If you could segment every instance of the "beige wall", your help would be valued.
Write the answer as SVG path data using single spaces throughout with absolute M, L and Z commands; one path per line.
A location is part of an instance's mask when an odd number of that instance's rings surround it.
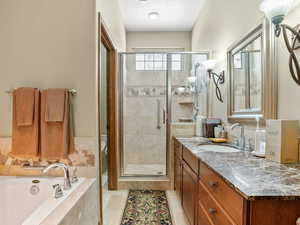
M 127 51 L 134 51 L 133 47 L 134 48 L 171 48 L 169 49 L 176 48 L 180 48 L 185 50 L 186 51 L 190 51 L 191 49 L 191 32 L 127 32 L 126 38 L 127 44 Z
M 76 89 L 78 93 L 74 99 L 75 125 L 75 136 L 95 136 L 95 117 L 96 119 L 95 98 L 96 50 L 96 8 L 94 0 L 83 1 L 79 0 L 28 0 L 24 1 L 14 0 L 0 0 L 0 7 L 0 78 L 0 136 L 11 136 L 11 106 L 12 98 L 4 91 L 22 86 L 30 86 L 40 88 L 63 87 Z
M 199 17 L 194 26 L 192 33 L 192 51 L 205 50 L 212 50 L 214 58 L 221 60 L 225 58 L 227 48 L 235 41 L 260 22 L 264 15 L 259 11 L 258 7 L 261 1 L 261 0 L 242 1 L 238 0 L 226 0 L 226 3 L 220 5 L 220 0 L 207 0 L 200 12 Z
M 300 87 L 292 79 L 289 69 L 288 65 L 289 61 L 289 54 L 281 35 L 278 50 L 278 68 L 279 82 L 278 80 L 279 87 L 278 112 L 279 118 L 286 119 L 295 119 L 300 120 L 300 106 L 299 102 L 300 96 Z M 286 18 L 284 22 L 289 25 L 293 27 L 300 23 L 300 6 L 296 7 Z M 297 50 L 298 63 L 300 63 L 300 50 Z
M 217 0 L 211 0 L 205 2 L 199 17 L 192 32 L 192 51 L 208 50 L 212 50 L 212 58 L 217 59 L 219 63 L 220 70 L 226 69 L 226 52 L 228 47 L 251 29 L 258 25 L 261 20 L 262 22 L 263 14 L 259 11 L 258 7 L 261 0 L 244 1 L 234 0 L 229 0 L 220 7 L 220 2 Z M 226 120 L 227 116 L 227 97 L 226 84 L 220 86 L 224 98 L 224 103 L 217 102 L 214 90 L 210 93 L 210 115 L 213 117 L 217 117 Z
M 232 43 L 239 39 L 262 20 L 263 15 L 259 10 L 259 6 L 260 0 L 247 1 L 231 0 L 225 2 L 228 3 L 221 6 L 223 7 L 218 7 L 219 1 L 216 0 L 206 1 L 206 2 L 198 20 L 194 27 L 192 34 L 192 51 L 202 50 L 207 48 L 213 51 L 213 57 L 219 61 L 218 70 L 225 69 L 226 71 L 226 50 Z M 291 78 L 288 65 L 288 52 L 285 46 L 282 36 L 279 38 L 278 55 L 278 65 L 279 89 L 278 108 L 279 118 L 292 119 L 296 119 L 300 120 L 300 107 L 298 103 L 300 96 L 300 88 Z M 222 118 L 226 120 L 227 116 L 227 94 L 226 85 L 221 86 L 225 101 L 223 104 L 217 101 L 214 94 L 210 99 L 210 104 L 211 116 Z M 289 13 L 284 22 L 294 27 L 299 21 L 300 8 L 299 6 Z M 243 11 L 241 15 L 241 9 L 248 9 Z M 298 50 L 298 55 L 300 58 L 300 51 Z M 214 11 L 213 15 L 208 12 Z
M 126 49 L 126 31 L 123 23 L 122 18 L 119 2 L 119 0 L 96 0 L 97 7 L 97 11 L 100 12 L 102 19 L 108 30 L 110 37 L 114 43 L 115 47 L 120 51 L 125 51 Z

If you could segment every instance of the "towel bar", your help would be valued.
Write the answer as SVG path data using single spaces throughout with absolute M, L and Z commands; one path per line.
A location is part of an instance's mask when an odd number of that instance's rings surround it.
M 76 95 L 77 94 L 77 90 L 73 89 L 69 89 L 69 93 L 73 94 L 71 95 Z M 4 91 L 8 94 L 13 94 L 11 93 L 15 90 L 13 89 L 14 90 L 10 90 Z

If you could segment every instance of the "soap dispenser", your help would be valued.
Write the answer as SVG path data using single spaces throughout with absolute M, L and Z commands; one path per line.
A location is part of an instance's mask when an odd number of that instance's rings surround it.
M 256 153 L 265 154 L 266 138 L 266 133 L 265 129 L 260 128 L 260 118 L 258 115 L 256 118 L 257 125 L 255 133 L 255 151 Z

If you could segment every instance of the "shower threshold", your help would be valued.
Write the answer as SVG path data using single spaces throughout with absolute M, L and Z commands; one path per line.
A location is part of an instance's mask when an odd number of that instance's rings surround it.
M 124 170 L 124 175 L 127 176 L 165 176 L 166 174 L 166 165 L 160 164 L 128 164 Z

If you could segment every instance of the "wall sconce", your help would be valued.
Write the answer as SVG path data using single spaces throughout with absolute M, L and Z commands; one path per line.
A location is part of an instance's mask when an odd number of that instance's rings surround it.
M 189 83 L 195 83 L 197 79 L 197 77 L 195 76 L 189 76 L 187 79 Z
M 219 85 L 225 83 L 225 71 L 223 71 L 219 74 L 213 72 L 214 67 L 215 69 L 216 64 L 216 60 L 208 60 L 204 62 L 203 61 L 203 65 L 207 71 L 209 75 L 209 78 L 212 79 L 216 88 L 216 96 L 219 101 L 223 103 L 223 100 L 221 91 Z
M 260 10 L 264 12 L 266 16 L 270 19 L 275 26 L 275 37 L 279 37 L 282 31 L 285 43 L 288 50 L 290 54 L 289 63 L 289 67 L 293 80 L 300 86 L 300 66 L 294 51 L 300 47 L 296 45 L 300 42 L 300 30 L 295 29 L 287 25 L 282 23 L 285 17 L 291 8 L 293 4 L 294 0 L 264 0 L 260 6 Z M 291 44 L 287 34 L 287 30 L 291 32 L 293 37 Z

